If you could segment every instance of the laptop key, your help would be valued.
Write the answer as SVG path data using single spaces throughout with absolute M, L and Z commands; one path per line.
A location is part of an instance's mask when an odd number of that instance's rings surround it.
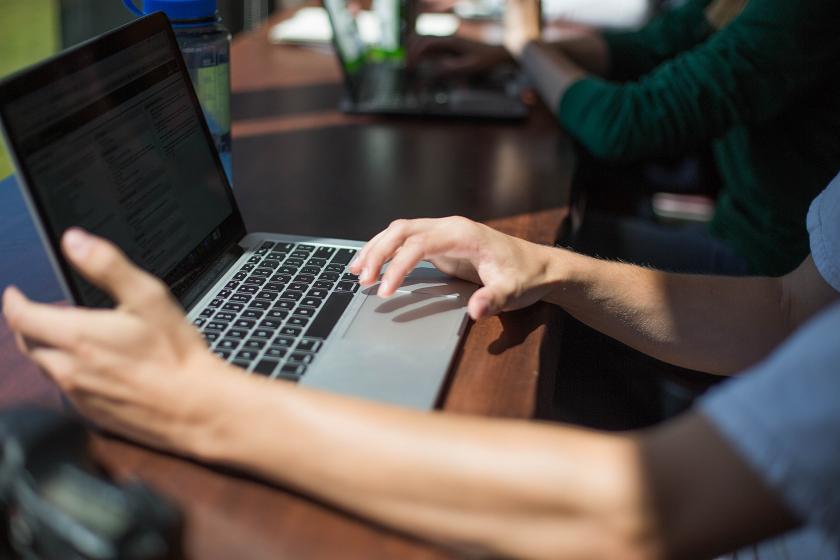
M 313 355 L 309 353 L 301 352 L 293 352 L 289 357 L 288 362 L 294 364 L 310 364 L 313 359 Z
M 219 299 L 227 299 L 233 292 L 230 290 L 225 289 L 217 293 L 215 297 Z
M 354 296 L 350 293 L 337 292 L 332 294 L 326 299 L 323 307 L 309 327 L 305 336 L 312 338 L 318 338 L 325 339 L 334 327 Z
M 341 280 L 344 281 L 358 281 L 358 276 L 350 273 L 346 273 L 342 276 Z
M 333 272 L 324 272 L 319 276 L 319 280 L 326 281 L 331 281 L 329 282 L 337 281 L 340 277 L 339 273 Z
M 287 326 L 298 326 L 302 327 L 307 325 L 309 323 L 309 319 L 306 317 L 296 316 L 292 316 L 287 322 Z
M 295 351 L 300 351 L 311 352 L 315 353 L 319 350 L 321 346 L 321 342 L 318 340 L 302 339 L 298 344 Z
M 305 365 L 299 364 L 285 364 L 281 369 L 280 373 L 293 376 L 298 377 L 304 374 L 306 369 Z
M 284 284 L 290 282 L 292 277 L 290 274 L 278 274 L 271 277 L 271 283 L 277 283 Z
M 279 242 L 275 244 L 274 250 L 277 251 L 285 252 L 289 252 L 296 246 L 292 243 L 287 243 Z
M 273 251 L 268 254 L 267 258 L 274 260 L 282 261 L 287 257 L 287 253 L 283 252 Z
M 247 277 L 247 272 L 237 272 L 233 277 L 234 280 L 242 281 L 243 280 Z
M 234 350 L 239 347 L 241 340 L 233 339 L 229 338 L 225 338 L 218 341 L 215 346 L 216 349 L 227 350 Z
M 280 329 L 280 333 L 284 335 L 295 337 L 299 335 L 302 331 L 302 328 L 287 326 Z
M 204 309 L 200 314 L 201 317 L 208 318 L 212 316 L 214 312 L 212 309 Z
M 242 314 L 242 318 L 249 319 L 253 319 L 257 320 L 261 318 L 264 312 L 264 311 L 256 309 L 249 309 L 251 308 L 245 310 Z
M 318 298 L 322 299 L 326 297 L 330 293 L 326 290 L 322 289 L 311 289 L 307 294 L 307 298 Z
M 294 282 L 288 285 L 288 290 L 303 292 L 309 289 L 309 284 L 305 282 Z
M 324 300 L 320 298 L 311 298 L 307 297 L 301 301 L 301 305 L 315 308 L 320 307 Z
M 356 253 L 356 249 L 350 249 L 344 248 L 338 250 L 335 255 L 331 260 L 331 264 L 347 265 L 351 260 Z
M 290 255 L 290 259 L 297 259 L 306 260 L 308 259 L 310 255 L 306 252 L 298 250 L 293 252 Z
M 248 285 L 256 285 L 258 286 L 263 284 L 267 281 L 265 277 L 249 277 L 243 281 L 243 284 Z
M 224 302 L 223 300 L 216 298 L 211 301 L 208 305 L 208 307 L 216 308 L 222 306 Z
M 264 241 L 260 247 L 261 249 L 270 250 L 275 247 L 275 242 L 271 241 Z
M 292 267 L 298 267 L 302 266 L 305 258 L 303 259 L 291 256 L 285 260 L 284 265 Z
M 327 272 L 334 273 L 343 273 L 345 269 L 345 266 L 340 264 L 329 264 L 323 269 Z
M 267 358 L 274 358 L 279 359 L 284 358 L 288 351 L 284 348 L 278 347 L 269 347 L 266 351 L 264 355 Z
M 254 256 L 250 258 L 249 258 L 247 262 L 249 264 L 255 264 L 259 263 L 262 259 L 262 257 L 260 256 Z
M 299 307 L 294 310 L 294 315 L 305 317 L 312 317 L 315 313 L 316 309 L 307 307 Z
M 295 275 L 297 272 L 297 267 L 289 266 L 290 265 L 285 265 L 278 268 L 277 272 L 281 274 Z
M 205 324 L 206 320 L 205 318 L 196 318 L 193 322 L 193 323 L 195 326 L 200 328 L 201 327 Z
M 277 260 L 265 259 L 261 264 L 261 266 L 271 268 L 275 268 L 279 267 L 280 263 L 281 262 Z
M 205 328 L 207 330 L 211 330 L 222 331 L 226 329 L 229 325 L 229 323 L 221 321 L 212 321 L 207 324 Z
M 260 328 L 252 331 L 252 336 L 256 338 L 271 339 L 274 334 L 274 329 L 268 329 Z
M 296 247 L 296 250 L 300 251 L 304 251 L 308 253 L 310 253 L 315 250 L 315 246 L 306 244 L 301 244 Z
M 272 374 L 279 364 L 279 361 L 275 360 L 267 359 L 263 359 L 254 367 L 253 372 L 269 376 Z
M 211 343 L 215 341 L 219 338 L 220 334 L 219 332 L 213 331 L 206 331 L 208 332 L 203 332 L 202 334 L 204 338 L 207 343 Z
M 256 324 L 256 320 L 246 319 L 239 319 L 234 323 L 234 327 L 239 328 L 250 329 Z
M 230 351 L 222 350 L 214 350 L 214 353 L 221 358 L 225 360 L 226 360 L 230 357 L 231 353 Z
M 318 275 L 320 272 L 320 268 L 316 266 L 312 266 L 308 264 L 308 265 L 301 268 L 300 271 L 301 274 L 310 275 L 315 276 L 313 275 Z
M 290 310 L 294 308 L 296 302 L 281 299 L 274 303 L 274 309 Z
M 227 303 L 221 308 L 225 310 L 237 312 L 242 310 L 241 309 L 245 306 L 241 303 Z
M 285 319 L 288 315 L 289 312 L 287 310 L 277 309 L 272 309 L 266 314 L 266 318 L 272 319 L 279 320 Z
M 245 264 L 240 268 L 240 272 L 249 272 L 253 270 L 255 268 L 253 264 Z
M 275 329 L 279 328 L 282 324 L 282 320 L 270 319 L 266 319 L 260 322 L 260 327 L 268 329 Z
M 277 336 L 271 343 L 271 347 L 278 347 L 287 349 L 291 347 L 296 339 L 284 336 Z
M 219 311 L 213 319 L 220 321 L 226 321 L 230 322 L 230 321 L 234 320 L 236 315 L 234 313 Z
M 243 369 L 247 369 L 251 366 L 249 361 L 239 360 L 234 359 L 232 363 L 238 367 L 239 367 Z
M 292 300 L 296 301 L 300 300 L 303 296 L 303 292 L 299 291 L 287 290 L 281 296 L 282 299 Z
M 238 293 L 231 296 L 230 301 L 236 302 L 245 303 L 251 300 L 251 295 L 247 293 Z
M 323 280 L 319 280 L 315 282 L 314 281 L 313 286 L 314 288 L 319 289 L 329 290 L 333 287 L 334 283 L 332 282 L 327 281 Z
M 281 292 L 281 291 L 285 290 L 285 288 L 284 284 L 273 282 L 269 282 L 271 283 L 266 284 L 264 288 L 264 290 Z
M 336 287 L 336 291 L 345 292 L 350 292 L 352 293 L 358 290 L 360 284 L 353 282 L 339 282 Z
M 237 288 L 239 286 L 239 282 L 235 281 L 230 281 L 226 283 L 225 288 L 225 289 L 229 290 L 233 290 Z
M 307 266 L 318 268 L 323 268 L 327 263 L 327 258 L 317 258 L 313 257 L 307 262 Z
M 254 350 L 260 350 L 265 347 L 266 341 L 262 340 L 252 339 L 245 342 L 243 348 Z
M 255 270 L 250 274 L 257 276 L 261 276 L 268 277 L 272 275 L 273 274 L 273 270 L 272 269 L 264 268 L 260 268 Z
M 231 338 L 244 339 L 248 335 L 248 331 L 242 329 L 232 328 L 226 332 L 226 336 Z
M 258 294 L 256 296 L 257 299 L 266 300 L 272 301 L 277 298 L 278 295 L 277 292 L 273 292 L 265 291 L 266 290 L 262 291 Z
M 313 258 L 323 259 L 325 261 L 329 260 L 335 254 L 336 248 L 334 247 L 320 247 L 313 253 Z
M 249 285 L 245 285 L 241 286 L 237 292 L 238 293 L 254 294 L 258 292 L 260 289 L 260 287 L 256 285 L 252 285 L 248 284 Z
M 267 310 L 271 305 L 270 301 L 262 300 L 254 300 L 249 304 L 249 308 L 253 308 L 263 310 Z
M 253 361 L 257 356 L 259 352 L 255 350 L 240 350 L 235 357 L 238 360 L 242 360 Z

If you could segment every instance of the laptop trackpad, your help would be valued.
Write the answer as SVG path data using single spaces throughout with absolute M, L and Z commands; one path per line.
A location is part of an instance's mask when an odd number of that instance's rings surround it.
M 303 377 L 301 383 L 332 391 L 413 407 L 428 408 L 434 404 L 457 342 L 468 299 L 452 293 L 445 294 L 427 293 L 422 292 L 399 293 L 385 300 L 372 295 L 366 298 L 350 324 L 336 340 L 331 341 L 310 372 Z

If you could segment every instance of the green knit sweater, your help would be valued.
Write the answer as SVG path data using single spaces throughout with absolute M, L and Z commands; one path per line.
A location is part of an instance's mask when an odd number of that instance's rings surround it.
M 682 7 L 664 14 L 637 32 L 606 34 L 613 72 L 609 79 L 585 78 L 572 85 L 561 99 L 557 118 L 586 150 L 606 160 L 629 162 L 651 157 L 683 154 L 711 143 L 723 186 L 711 227 L 712 232 L 748 260 L 755 274 L 780 275 L 796 267 L 809 252 L 805 218 L 810 202 L 840 169 L 840 0 L 751 0 L 741 15 L 720 31 L 712 32 L 703 14 L 709 0 L 691 0 Z

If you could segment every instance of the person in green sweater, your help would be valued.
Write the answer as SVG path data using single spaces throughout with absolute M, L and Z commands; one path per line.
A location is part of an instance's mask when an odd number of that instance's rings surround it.
M 690 0 L 678 8 L 665 12 L 637 32 L 579 32 L 553 44 L 541 41 L 532 0 L 507 0 L 505 49 L 458 39 L 417 42 L 412 57 L 447 54 L 440 62 L 443 72 L 462 72 L 484 69 L 512 55 L 516 57 L 564 129 L 592 156 L 609 163 L 633 163 L 711 148 L 722 186 L 709 227 L 678 229 L 639 220 L 588 213 L 573 245 L 579 252 L 682 272 L 740 275 L 778 275 L 791 271 L 808 251 L 805 217 L 808 205 L 840 165 L 840 74 L 833 70 L 840 65 L 840 2 L 825 0 Z M 686 408 L 714 380 L 649 359 L 569 318 L 564 323 L 562 344 L 563 366 L 556 378 L 552 418 L 599 428 L 626 429 L 654 424 Z
M 444 52 L 453 56 L 441 62 L 446 71 L 484 68 L 512 53 L 531 77 L 541 98 L 553 109 L 560 124 L 586 151 L 604 161 L 630 163 L 665 156 L 679 156 L 711 145 L 722 188 L 710 227 L 686 240 L 686 249 L 708 262 L 702 251 L 732 251 L 736 266 L 708 264 L 706 272 L 768 274 L 782 274 L 791 270 L 807 252 L 805 221 L 807 206 L 840 165 L 840 75 L 832 69 L 840 66 L 840 3 L 829 0 L 794 2 L 786 0 L 690 0 L 678 8 L 665 12 L 637 32 L 577 34 L 559 43 L 540 42 L 538 26 L 520 16 L 535 0 L 509 0 L 505 49 L 455 39 L 418 42 L 413 56 Z M 653 246 L 662 241 L 668 254 L 674 245 L 670 230 L 663 230 L 662 239 L 645 235 L 643 243 Z M 647 247 L 646 251 L 656 258 L 656 247 Z M 668 266 L 669 262 L 644 262 L 653 265 Z

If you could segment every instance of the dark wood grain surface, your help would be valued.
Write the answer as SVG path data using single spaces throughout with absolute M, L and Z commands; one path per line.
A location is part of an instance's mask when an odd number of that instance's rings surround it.
M 486 221 L 502 231 L 543 243 L 552 242 L 564 217 L 572 166 L 571 146 L 543 107 L 538 106 L 523 124 L 348 117 L 335 110 L 341 93 L 338 69 L 329 51 L 268 45 L 265 28 L 235 39 L 232 56 L 235 191 L 249 229 L 366 239 L 396 217 L 462 215 Z M 179 503 L 186 514 L 185 551 L 187 558 L 231 559 L 236 558 L 449 558 L 449 552 L 348 515 L 290 491 L 239 475 L 152 451 L 114 438 L 96 435 L 95 454 L 105 466 L 120 476 L 138 476 Z M 441 405 L 444 412 L 515 418 L 533 417 L 540 369 L 550 360 L 541 349 L 552 309 L 542 305 L 472 324 L 455 360 Z M 16 351 L 10 331 L 0 321 L 0 407 L 29 401 L 55 407 L 62 406 L 56 389 Z M 57 293 L 33 231 L 21 238 L 18 249 L 34 259 L 17 268 L 10 252 L 0 252 L 0 279 L 52 300 Z M 21 222 L 20 209 L 7 205 Z

